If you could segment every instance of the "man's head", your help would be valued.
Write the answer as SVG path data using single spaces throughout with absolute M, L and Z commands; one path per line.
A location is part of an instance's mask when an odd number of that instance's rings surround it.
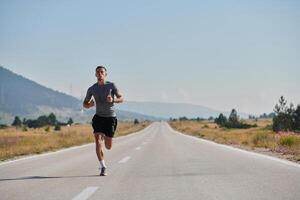
M 103 66 L 97 66 L 95 72 L 96 78 L 97 76 L 98 81 L 104 80 L 107 75 L 107 71 L 105 67 Z

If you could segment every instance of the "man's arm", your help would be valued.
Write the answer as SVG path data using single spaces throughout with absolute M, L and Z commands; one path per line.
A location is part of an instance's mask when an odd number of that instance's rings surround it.
M 117 93 L 116 96 L 117 98 L 114 99 L 114 103 L 122 103 L 124 100 L 123 95 L 119 93 Z
M 83 105 L 83 107 L 88 109 L 89 108 L 94 106 L 95 104 L 93 100 L 93 99 L 89 100 L 84 100 Z
M 107 98 L 107 102 L 110 103 L 122 103 L 124 100 L 123 96 L 117 88 L 115 84 L 113 83 L 112 93 L 112 97 L 110 94 Z
M 86 96 L 83 102 L 83 107 L 85 108 L 89 108 L 94 106 L 95 104 L 92 98 L 92 94 L 90 90 L 90 87 L 87 92 Z

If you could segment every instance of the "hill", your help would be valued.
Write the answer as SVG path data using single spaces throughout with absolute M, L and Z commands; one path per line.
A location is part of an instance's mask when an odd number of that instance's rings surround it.
M 161 117 L 167 119 L 171 118 L 169 117 L 176 118 L 185 116 L 189 118 L 196 118 L 198 117 L 203 118 L 216 117 L 221 113 L 225 114 L 225 115 L 229 116 L 231 110 L 230 110 L 226 112 L 217 110 L 203 106 L 183 103 L 173 103 L 151 102 L 134 102 L 130 101 L 132 102 L 126 102 L 122 104 L 117 106 L 119 108 L 123 110 L 139 113 L 153 116 L 157 117 Z M 244 113 L 239 113 L 240 117 L 244 118 L 248 118 L 248 114 Z
M 0 65 L 0 123 L 11 123 L 13 117 L 17 115 L 21 117 L 34 118 L 44 114 L 48 115 L 49 113 L 53 112 L 60 120 L 65 121 L 71 116 L 75 122 L 88 122 L 95 111 L 91 110 L 82 109 L 82 102 L 78 99 L 74 97 L 41 85 L 20 75 L 14 73 Z M 136 118 L 142 120 L 157 120 L 158 118 L 153 117 L 128 111 L 117 110 L 118 117 L 122 120 L 132 120 Z

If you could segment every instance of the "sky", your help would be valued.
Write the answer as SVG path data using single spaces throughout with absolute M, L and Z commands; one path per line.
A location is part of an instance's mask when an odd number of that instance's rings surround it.
M 115 82 L 127 101 L 147 101 L 191 103 L 229 112 L 233 107 L 241 112 L 256 114 L 272 111 L 280 96 L 283 95 L 289 103 L 300 104 L 300 0 L 213 0 L 209 1 L 193 0 L 182 1 L 172 0 L 97 1 L 85 0 L 18 0 L 0 0 L 0 65 L 14 72 L 50 88 L 81 98 L 85 96 L 87 88 L 96 82 L 94 71 L 97 65 L 105 65 L 108 70 L 107 80 Z

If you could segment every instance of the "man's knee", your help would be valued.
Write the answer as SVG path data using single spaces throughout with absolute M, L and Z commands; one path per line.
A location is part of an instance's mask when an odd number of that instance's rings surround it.
M 112 146 L 112 144 L 105 144 L 106 148 L 106 149 L 111 150 Z
M 105 145 L 106 149 L 110 150 L 112 147 L 112 138 L 105 138 Z

